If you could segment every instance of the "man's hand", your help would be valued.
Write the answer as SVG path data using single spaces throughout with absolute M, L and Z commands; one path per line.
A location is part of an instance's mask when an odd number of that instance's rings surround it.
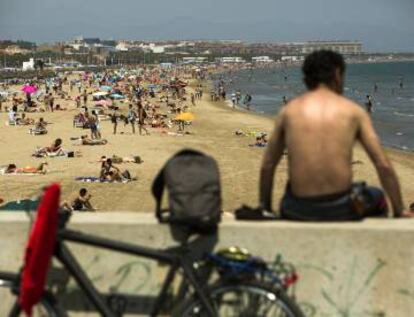
M 414 211 L 410 210 L 406 209 L 408 210 L 403 210 L 401 214 L 397 217 L 404 218 L 414 218 Z

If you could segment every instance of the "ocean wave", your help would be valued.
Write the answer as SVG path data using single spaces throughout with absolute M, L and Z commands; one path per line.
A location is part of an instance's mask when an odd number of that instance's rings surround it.
M 395 111 L 394 110 L 393 114 L 398 116 L 413 117 L 414 117 L 414 114 L 408 113 L 403 113 Z

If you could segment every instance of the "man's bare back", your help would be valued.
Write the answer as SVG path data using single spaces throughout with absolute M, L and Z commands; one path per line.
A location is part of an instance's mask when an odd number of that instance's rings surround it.
M 284 140 L 289 156 L 289 178 L 293 192 L 299 196 L 304 197 L 342 192 L 350 189 L 352 181 L 352 175 L 351 164 L 353 147 L 357 137 L 360 124 L 361 108 L 349 100 L 333 92 L 326 88 L 322 88 L 308 93 L 289 102 L 280 115 L 280 122 Z

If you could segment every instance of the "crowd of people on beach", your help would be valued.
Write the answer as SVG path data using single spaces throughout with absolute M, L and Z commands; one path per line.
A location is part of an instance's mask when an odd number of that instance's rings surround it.
M 8 114 L 7 128 L 18 126 L 30 126 L 28 133 L 35 136 L 47 135 L 54 127 L 51 113 L 58 111 L 73 111 L 73 129 L 83 129 L 80 136 L 70 138 L 73 146 L 105 146 L 110 142 L 102 136 L 110 134 L 103 130 L 103 122 L 108 121 L 112 126 L 112 135 L 125 134 L 125 127 L 130 126 L 131 134 L 148 135 L 156 132 L 171 135 L 185 135 L 190 133 L 186 129 L 194 119 L 191 109 L 197 106 L 197 101 L 203 98 L 203 94 L 206 89 L 200 79 L 214 79 L 209 91 L 211 101 L 227 101 L 232 108 L 244 108 L 250 111 L 253 98 L 248 91 L 243 92 L 238 88 L 230 94 L 226 92 L 232 81 L 232 71 L 239 70 L 240 66 L 230 67 L 226 65 L 214 69 L 215 76 L 211 77 L 209 67 L 181 67 L 165 68 L 158 66 L 111 70 L 107 69 L 101 71 L 57 72 L 53 78 L 34 78 L 28 81 L 17 79 L 1 82 L 0 87 L 0 111 L 5 110 Z M 114 164 L 127 162 L 142 163 L 142 159 L 138 156 L 124 158 L 115 156 L 111 158 L 102 155 L 100 161 L 100 169 L 96 176 L 79 177 L 75 180 L 87 182 L 129 182 L 135 180 L 127 169 L 122 170 Z M 82 152 L 63 148 L 63 139 L 58 137 L 50 145 L 36 148 L 32 156 L 37 158 L 66 157 L 71 158 L 82 157 Z M 245 131 L 240 129 L 235 131 L 233 135 L 253 137 L 255 141 L 251 147 L 266 147 L 268 153 L 272 153 L 274 144 L 266 131 Z M 36 167 L 28 166 L 19 169 L 15 163 L 10 163 L 1 169 L 1 174 L 45 174 L 50 163 L 44 162 Z M 91 204 L 89 195 L 86 188 L 82 188 L 75 198 L 64 204 L 65 208 L 73 210 L 85 209 L 94 210 Z M 373 100 L 371 95 L 366 95 L 365 112 L 373 113 Z M 186 88 L 191 79 L 197 79 L 197 85 L 190 94 Z M 291 110 L 293 101 L 284 95 L 282 104 Z M 42 117 L 35 120 L 27 115 L 31 113 L 42 113 Z M 404 89 L 404 83 L 402 78 L 399 85 L 400 89 Z M 123 132 L 118 131 L 120 124 L 124 127 Z M 375 82 L 374 91 L 380 89 Z M 89 130 L 89 135 L 84 133 L 84 129 Z M 284 149 L 279 154 L 288 154 Z M 398 198 L 394 192 L 394 201 Z M 289 79 L 285 74 L 284 81 Z
M 201 84 L 194 88 L 193 92 L 189 93 L 187 87 L 189 80 L 196 78 L 204 78 L 206 69 L 197 69 L 186 67 L 170 69 L 155 66 L 124 69 L 96 71 L 70 71 L 58 72 L 51 78 L 34 78 L 30 80 L 14 79 L 0 82 L 0 110 L 8 113 L 7 129 L 12 129 L 17 126 L 27 126 L 29 134 L 36 136 L 45 136 L 52 130 L 58 130 L 53 124 L 53 113 L 60 111 L 76 112 L 73 116 L 73 129 L 82 129 L 81 136 L 69 138 L 73 146 L 105 146 L 109 141 L 103 136 L 111 133 L 115 135 L 129 133 L 124 129 L 129 126 L 132 134 L 147 135 L 158 133 L 169 135 L 187 135 L 191 132 L 185 129 L 192 124 L 194 116 L 190 111 L 202 97 L 204 89 Z M 135 180 L 127 170 L 122 171 L 114 165 L 110 157 L 101 162 L 102 166 L 96 177 L 81 178 L 86 181 L 113 182 L 122 182 Z M 31 155 L 36 158 L 66 157 L 70 158 L 82 157 L 82 151 L 63 148 L 64 140 L 58 136 L 50 145 L 37 147 Z M 29 173 L 41 175 L 46 173 L 45 164 L 36 167 L 18 168 L 12 163 L 4 167 L 2 174 Z M 102 130 L 104 120 L 112 126 L 112 132 Z M 136 157 L 131 159 L 125 158 L 122 162 L 144 162 Z M 29 113 L 41 113 L 42 117 L 36 119 L 29 117 Z M 119 125 L 124 127 L 123 131 L 119 131 Z M 89 134 L 83 131 L 89 130 Z

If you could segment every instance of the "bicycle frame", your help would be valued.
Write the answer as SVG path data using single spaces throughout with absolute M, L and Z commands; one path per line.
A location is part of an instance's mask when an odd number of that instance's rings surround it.
M 182 248 L 180 253 L 174 253 L 163 250 L 158 250 L 139 246 L 128 243 L 107 239 L 67 229 L 61 229 L 58 233 L 57 246 L 54 255 L 63 265 L 81 288 L 98 312 L 104 317 L 115 317 L 115 313 L 110 308 L 83 270 L 79 263 L 64 242 L 67 241 L 110 250 L 151 259 L 164 263 L 170 266 L 169 270 L 151 312 L 150 317 L 157 317 L 162 306 L 166 301 L 169 289 L 179 268 L 183 268 L 183 274 L 193 288 L 211 317 L 215 317 L 216 314 L 208 294 L 204 290 L 203 285 L 197 280 L 196 273 L 193 267 L 193 263 L 185 258 L 186 249 Z

